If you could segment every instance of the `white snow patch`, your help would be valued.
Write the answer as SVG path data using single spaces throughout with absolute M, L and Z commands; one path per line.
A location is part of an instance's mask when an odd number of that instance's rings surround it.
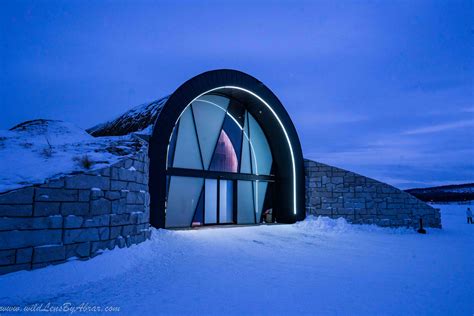
M 58 177 L 79 171 L 89 171 L 86 167 L 88 161 L 92 163 L 92 170 L 106 167 L 136 152 L 136 142 L 131 136 L 111 137 L 93 137 L 83 130 L 72 124 L 60 121 L 42 120 L 37 120 L 23 123 L 11 130 L 0 130 L 0 192 L 6 191 L 34 184 L 41 184 L 47 179 Z
M 99 188 L 94 187 L 90 189 L 92 190 L 90 191 L 101 191 L 101 189 Z
M 128 170 L 131 171 L 136 171 L 136 167 L 135 169 L 132 165 Z

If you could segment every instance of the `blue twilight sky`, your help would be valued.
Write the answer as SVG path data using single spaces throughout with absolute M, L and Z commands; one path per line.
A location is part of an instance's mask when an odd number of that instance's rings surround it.
M 204 71 L 219 68 L 233 68 L 249 73 L 267 84 L 283 102 L 297 127 L 306 157 L 361 173 L 403 188 L 462 182 L 474 182 L 474 111 L 473 90 L 474 22 L 472 1 L 199 1 L 1 1 L 0 14 L 0 129 L 6 129 L 22 121 L 37 118 L 52 118 L 70 121 L 85 128 L 113 117 L 138 104 L 153 100 L 172 92 L 187 79 Z

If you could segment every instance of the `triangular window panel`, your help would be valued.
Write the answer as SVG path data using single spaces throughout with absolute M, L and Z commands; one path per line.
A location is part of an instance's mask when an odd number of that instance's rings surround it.
M 223 122 L 226 114 L 226 110 L 229 102 L 229 99 L 220 96 L 206 95 L 201 97 L 192 104 L 195 121 L 204 165 L 204 169 L 208 169 L 217 141 L 219 137 Z
M 173 162 L 173 167 L 193 169 L 202 169 L 202 164 L 199 147 L 196 135 L 191 108 L 189 106 L 182 115 L 180 119 L 177 139 Z
M 250 137 L 252 145 L 252 149 L 254 150 L 257 162 L 257 163 L 254 169 L 254 173 L 262 175 L 269 175 L 271 170 L 272 162 L 272 156 L 268 142 L 264 133 L 260 126 L 251 114 L 248 115 L 250 131 Z
M 240 125 L 232 118 L 231 117 L 229 111 L 227 116 L 226 114 L 226 117 L 223 126 L 223 130 L 230 140 L 231 141 L 236 154 L 237 160 L 238 161 L 240 161 L 242 146 L 242 127 L 243 123 L 242 121 L 242 125 Z M 238 173 L 238 170 L 234 171 Z
M 213 171 L 232 172 L 238 172 L 238 160 L 235 149 L 230 139 L 223 129 L 216 145 L 215 151 L 210 165 L 209 170 Z

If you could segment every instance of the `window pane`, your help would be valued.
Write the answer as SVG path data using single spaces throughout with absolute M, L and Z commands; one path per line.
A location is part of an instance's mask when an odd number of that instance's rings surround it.
M 219 223 L 233 223 L 233 182 L 229 180 L 220 180 L 220 186 L 219 209 Z
M 242 144 L 242 131 L 241 127 L 244 124 L 240 125 L 230 117 L 231 113 L 228 113 L 225 118 L 223 126 L 223 130 L 226 134 L 230 140 L 236 153 L 237 161 L 240 161 Z M 239 168 L 237 168 L 235 172 L 237 172 Z
M 205 182 L 205 224 L 217 224 L 217 180 L 213 179 L 206 179 Z
M 254 204 L 252 182 L 250 181 L 242 181 L 238 180 L 237 183 L 237 224 L 255 224 Z
M 257 206 L 257 215 L 256 213 L 257 222 L 260 223 L 261 221 L 261 215 L 263 211 L 264 202 L 268 184 L 268 182 L 257 181 L 255 186 L 256 190 L 256 194 L 257 200 L 256 204 Z
M 179 127 L 179 121 L 178 123 L 173 130 L 172 136 L 169 144 L 168 151 L 168 159 L 167 163 L 169 167 L 172 166 L 173 166 L 173 159 L 176 146 L 177 134 Z
M 247 114 L 246 116 L 244 125 L 244 129 L 243 133 L 244 133 L 242 141 L 242 150 L 241 159 L 240 172 L 243 173 L 252 173 L 251 164 L 251 156 L 249 140 L 248 135 L 248 123 Z
M 238 172 L 238 162 L 236 152 L 231 141 L 225 132 L 222 130 L 218 141 L 216 147 L 211 163 L 209 170 L 213 171 L 232 172 Z
M 250 139 L 252 144 L 252 147 L 255 152 L 257 163 L 253 171 L 257 174 L 269 175 L 271 170 L 272 161 L 272 157 L 269 145 L 265 136 L 261 128 L 254 118 L 249 114 Z
M 171 176 L 170 185 L 167 203 L 166 218 L 166 227 L 189 227 L 193 218 L 203 183 L 203 179 L 199 178 L 183 177 Z
M 222 126 L 226 114 L 226 110 L 229 102 L 229 99 L 223 97 L 210 95 L 206 95 L 201 97 L 193 103 L 192 108 L 193 106 L 194 115 L 204 164 L 204 169 L 208 169 Z
M 194 215 L 192 223 L 192 226 L 198 226 L 203 225 L 204 207 L 204 187 L 201 191 L 201 193 L 199 199 Z
M 200 155 L 199 148 L 197 141 L 193 119 L 190 106 L 184 112 L 181 117 L 179 122 L 178 135 L 174 158 L 173 165 L 175 167 L 194 169 L 202 169 L 202 164 Z

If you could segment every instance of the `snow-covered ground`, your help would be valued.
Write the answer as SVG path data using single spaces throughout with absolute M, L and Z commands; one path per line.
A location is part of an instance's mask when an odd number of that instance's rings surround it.
M 429 229 L 427 235 L 420 235 L 411 230 L 382 228 L 365 225 L 349 225 L 343 219 L 314 218 L 292 225 L 225 228 L 174 231 L 156 230 L 151 240 L 127 249 L 109 251 L 89 261 L 75 261 L 30 272 L 24 271 L 0 277 L 0 306 L 11 305 L 23 306 L 34 303 L 61 305 L 65 303 L 120 307 L 121 312 L 128 314 L 207 314 L 325 315 L 330 314 L 355 315 L 474 315 L 474 225 L 467 225 L 465 219 L 465 205 L 440 205 L 442 212 L 443 230 Z
M 105 137 L 95 138 L 85 131 L 70 123 L 52 120 L 34 120 L 19 125 L 10 130 L 0 130 L 0 193 L 6 191 L 33 184 L 43 183 L 46 179 L 59 177 L 73 172 L 84 171 L 105 167 L 116 162 L 124 157 L 137 152 L 137 141 L 130 135 L 119 137 Z M 86 160 L 92 163 L 90 167 L 84 164 Z

